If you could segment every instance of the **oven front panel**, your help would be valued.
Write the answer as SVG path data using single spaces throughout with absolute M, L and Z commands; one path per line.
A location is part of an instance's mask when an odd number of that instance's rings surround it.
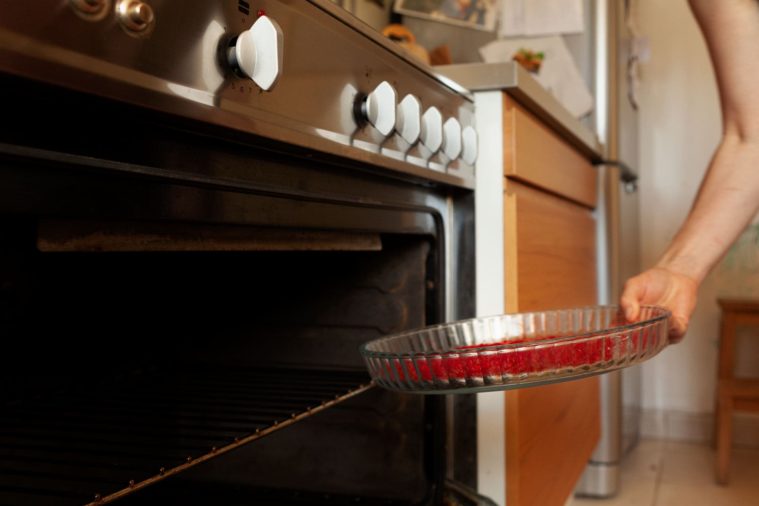
M 0 479 L 0 503 L 103 503 L 143 490 L 164 505 L 189 494 L 188 503 L 212 503 L 214 490 L 236 501 L 235 490 L 273 488 L 270 504 L 367 501 L 362 490 L 382 503 L 440 503 L 446 476 L 473 483 L 473 399 L 459 398 L 446 413 L 443 398 L 407 398 L 371 388 L 359 359 L 358 344 L 388 332 L 473 316 L 473 166 L 405 143 L 396 132 L 386 138 L 357 114 L 356 104 L 385 80 L 402 96 L 410 93 L 464 127 L 473 126 L 472 103 L 467 93 L 436 78 L 430 69 L 413 62 L 389 42 L 356 25 L 328 0 L 184 0 L 34 0 L 0 5 L 0 84 L 7 102 L 0 128 L 0 251 L 0 326 L 13 340 L 13 364 L 3 370 L 0 460 L 11 479 Z M 284 50 L 280 77 L 268 92 L 228 65 L 228 49 L 258 18 L 260 10 L 281 26 Z M 128 26 L 148 22 L 139 35 Z M 212 492 L 192 497 L 194 489 Z
M 444 121 L 455 118 L 462 128 L 473 126 L 473 104 L 466 92 L 436 78 L 430 69 L 401 56 L 400 49 L 357 29 L 354 20 L 324 0 L 271 0 L 210 2 L 205 0 L 145 0 L 151 9 L 151 27 L 138 35 L 126 28 L 118 8 L 135 0 L 39 0 L 32 2 L 5 2 L 0 8 L 0 70 L 227 127 L 287 143 L 458 186 L 473 187 L 473 168 L 458 156 L 451 160 L 440 150 L 432 154 L 418 141 L 412 148 L 396 131 L 387 138 L 363 119 L 358 103 L 385 80 L 397 90 L 396 102 L 411 93 L 421 101 L 422 112 L 436 107 Z M 236 72 L 229 60 L 229 47 L 256 21 L 259 11 L 282 27 L 282 64 L 278 79 L 269 91 L 265 91 L 250 79 Z M 84 16 L 80 6 L 90 1 L 104 4 L 102 15 Z

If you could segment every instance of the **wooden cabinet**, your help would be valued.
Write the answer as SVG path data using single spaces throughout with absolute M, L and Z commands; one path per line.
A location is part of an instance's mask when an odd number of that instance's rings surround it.
M 591 163 L 529 113 L 504 95 L 504 267 L 506 311 L 513 312 L 592 305 L 597 302 L 595 224 L 593 212 L 596 202 L 596 175 Z M 562 506 L 569 497 L 600 436 L 598 378 L 589 379 L 510 391 L 506 395 L 506 484 L 507 506 Z
M 524 109 L 508 97 L 504 96 L 503 130 L 504 136 L 504 175 L 509 178 L 522 181 L 579 203 L 590 208 L 595 207 L 597 194 L 596 175 L 591 162 L 528 111 Z

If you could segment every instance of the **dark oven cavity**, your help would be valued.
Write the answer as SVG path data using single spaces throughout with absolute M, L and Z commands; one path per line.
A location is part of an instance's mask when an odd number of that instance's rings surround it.
M 10 77 L 1 78 L 10 105 L 0 128 L 0 323 L 5 361 L 0 380 L 0 504 L 97 504 L 117 500 L 139 504 L 291 504 L 432 504 L 442 502 L 446 481 L 455 478 L 471 486 L 475 475 L 473 400 L 400 395 L 380 391 L 370 384 L 357 350 L 366 339 L 472 314 L 472 193 L 467 190 L 379 171 L 370 165 L 313 152 Z

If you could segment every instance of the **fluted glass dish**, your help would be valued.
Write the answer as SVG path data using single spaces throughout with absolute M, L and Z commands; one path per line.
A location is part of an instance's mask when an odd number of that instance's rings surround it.
M 580 308 L 484 317 L 428 327 L 419 330 L 373 340 L 362 345 L 361 351 L 371 376 L 378 385 L 391 390 L 429 394 L 470 393 L 510 389 L 581 378 L 624 368 L 644 361 L 658 354 L 668 344 L 668 310 L 654 306 L 643 306 L 638 322 L 628 323 L 618 306 L 596 306 Z

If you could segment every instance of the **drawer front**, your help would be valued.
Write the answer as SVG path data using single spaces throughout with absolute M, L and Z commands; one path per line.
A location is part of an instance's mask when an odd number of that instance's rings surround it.
M 591 210 L 584 206 L 507 179 L 504 211 L 505 241 L 505 272 L 507 312 L 528 311 L 591 305 L 597 302 L 596 282 L 595 223 Z M 573 490 L 598 440 L 600 432 L 598 379 L 588 379 L 513 391 L 506 393 L 506 434 L 507 506 L 562 506 Z
M 504 95 L 504 176 L 519 180 L 559 195 L 591 208 L 595 207 L 597 196 L 596 172 L 590 161 L 577 151 L 557 134 L 543 124 L 528 111 L 523 108 L 507 95 Z
M 595 304 L 597 300 L 596 267 L 595 219 L 590 209 L 562 198 L 508 179 L 505 188 L 504 208 L 506 305 L 509 312 L 552 309 Z

